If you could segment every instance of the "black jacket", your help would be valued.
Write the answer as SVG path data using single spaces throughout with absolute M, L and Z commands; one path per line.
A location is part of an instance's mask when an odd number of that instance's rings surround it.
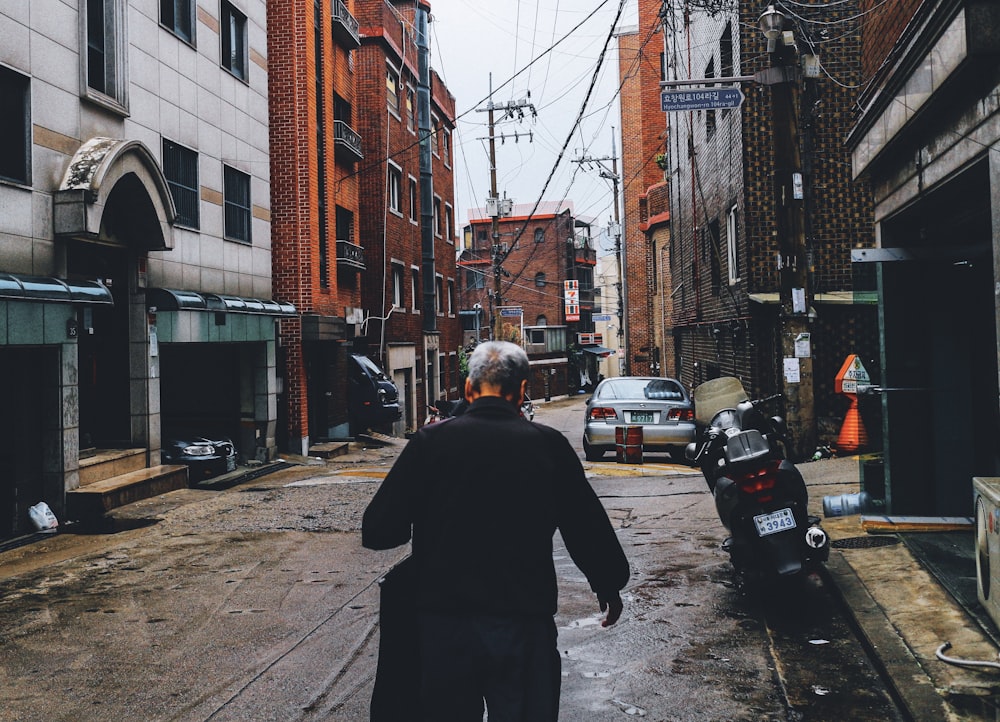
M 450 613 L 523 614 L 555 614 L 557 602 L 557 588 L 553 558 L 553 534 L 558 529 L 571 556 L 599 597 L 609 597 L 626 585 L 630 567 L 605 511 L 586 479 L 580 460 L 564 436 L 558 430 L 520 418 L 517 407 L 499 397 L 481 397 L 461 416 L 423 427 L 407 444 L 363 515 L 363 546 L 384 550 L 407 543 L 412 538 L 418 588 L 417 605 L 422 610 Z

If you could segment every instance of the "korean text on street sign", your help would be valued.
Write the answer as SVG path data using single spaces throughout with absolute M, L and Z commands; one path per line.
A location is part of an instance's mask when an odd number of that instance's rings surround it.
M 518 317 L 522 316 L 523 312 L 522 307 L 500 307 L 500 315 L 503 317 Z
M 843 365 L 835 378 L 835 393 L 857 394 L 859 385 L 866 386 L 871 385 L 871 377 L 859 358 L 855 353 L 847 357 Z
M 595 322 L 606 322 L 611 321 L 611 314 L 597 314 L 592 316 L 592 320 Z
M 663 112 L 704 110 L 709 109 L 726 109 L 737 108 L 741 106 L 745 98 L 740 88 L 736 87 L 722 87 L 718 88 L 680 89 L 661 90 L 661 108 Z

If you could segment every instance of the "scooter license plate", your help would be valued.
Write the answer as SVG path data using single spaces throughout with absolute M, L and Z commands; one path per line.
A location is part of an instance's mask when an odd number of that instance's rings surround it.
M 786 508 L 772 513 L 753 516 L 758 534 L 761 537 L 797 527 L 791 508 Z

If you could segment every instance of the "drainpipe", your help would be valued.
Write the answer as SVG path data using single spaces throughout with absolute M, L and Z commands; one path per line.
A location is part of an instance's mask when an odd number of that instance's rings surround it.
M 428 35 L 429 4 L 419 2 L 416 9 L 415 18 L 418 70 L 417 111 L 419 143 L 420 208 L 422 295 L 422 322 L 424 332 L 436 332 L 436 289 L 434 231 L 434 195 L 430 135 L 432 131 L 430 107 L 430 53 Z

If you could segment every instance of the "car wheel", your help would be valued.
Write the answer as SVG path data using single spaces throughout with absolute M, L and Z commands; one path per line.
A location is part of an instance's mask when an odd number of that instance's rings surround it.
M 586 460 L 591 462 L 596 461 L 600 461 L 604 455 L 604 450 L 590 446 L 584 437 L 583 446 Z

